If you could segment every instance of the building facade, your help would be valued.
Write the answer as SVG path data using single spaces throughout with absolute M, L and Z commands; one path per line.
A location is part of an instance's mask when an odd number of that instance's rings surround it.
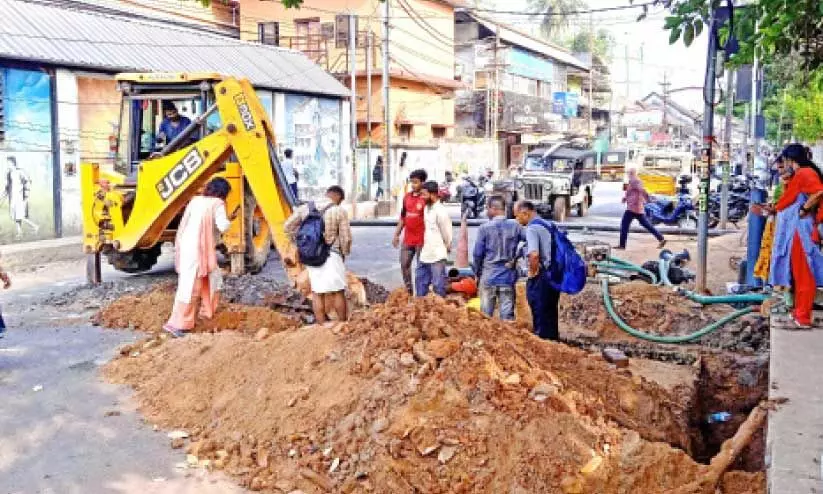
M 382 149 L 388 131 L 391 143 L 391 167 L 387 177 L 392 185 L 400 184 L 414 162 L 428 163 L 432 174 L 442 175 L 439 166 L 426 157 L 435 152 L 442 141 L 454 135 L 454 90 L 461 86 L 455 79 L 454 46 L 454 12 L 459 3 L 447 0 L 388 0 L 391 13 L 389 27 L 389 129 L 385 128 L 382 84 L 384 27 L 382 22 L 383 2 L 376 0 L 305 0 L 299 9 L 286 9 L 277 1 L 241 0 L 240 30 L 242 39 L 299 50 L 350 88 L 352 71 L 351 25 L 355 31 L 354 72 L 356 84 L 356 132 L 360 158 L 359 177 L 363 191 L 375 187 L 369 185 L 372 167 Z M 298 146 L 297 135 L 287 136 L 287 144 Z
M 588 120 L 582 117 L 583 108 L 588 106 L 588 88 L 589 66 L 568 51 L 532 37 L 513 28 L 468 12 L 459 12 L 456 17 L 456 43 L 455 48 L 458 77 L 466 86 L 456 94 L 456 134 L 471 137 L 497 138 L 499 142 L 499 167 L 504 168 L 520 163 L 527 146 L 549 138 L 584 136 L 588 135 Z
M 22 222 L 22 234 L 17 236 L 16 222 L 8 202 L 0 202 L 0 243 L 80 234 L 81 222 L 80 186 L 78 169 L 81 162 L 97 162 L 104 166 L 113 165 L 120 129 L 121 104 L 114 77 L 117 72 L 211 72 L 249 78 L 272 118 L 281 152 L 288 137 L 299 135 L 303 159 L 298 163 L 303 191 L 308 197 L 332 184 L 350 184 L 350 153 L 343 143 L 349 140 L 347 89 L 299 52 L 245 43 L 233 38 L 156 22 L 137 20 L 107 13 L 13 0 L 0 0 L 0 8 L 9 15 L 0 17 L 0 31 L 6 33 L 0 40 L 0 182 L 0 190 L 25 190 L 25 208 L 29 222 Z M 163 56 L 146 39 L 165 40 Z M 39 19 L 38 23 L 21 23 L 15 19 Z M 10 173 L 14 162 L 23 173 Z M 194 108 L 181 107 L 181 113 L 192 113 Z

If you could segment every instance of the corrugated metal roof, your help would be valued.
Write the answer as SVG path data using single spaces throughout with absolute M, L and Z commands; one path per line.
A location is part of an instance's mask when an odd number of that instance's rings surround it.
M 18 60 L 115 72 L 132 71 L 161 72 L 214 72 L 248 78 L 254 86 L 278 90 L 336 96 L 348 96 L 347 88 L 300 52 L 258 44 L 162 24 L 63 8 L 34 1 L 0 0 L 0 57 Z
M 570 66 L 574 68 L 588 72 L 590 69 L 589 65 L 580 60 L 569 51 L 546 42 L 539 40 L 512 27 L 478 15 L 470 11 L 466 11 L 466 13 L 492 32 L 497 31 L 501 39 L 508 42 L 522 47 L 546 56 Z

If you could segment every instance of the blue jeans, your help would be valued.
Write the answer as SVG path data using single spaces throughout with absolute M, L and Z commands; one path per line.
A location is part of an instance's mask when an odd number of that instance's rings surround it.
M 446 261 L 442 260 L 434 263 L 423 263 L 418 260 L 415 275 L 415 293 L 417 297 L 425 297 L 429 292 L 430 285 L 436 294 L 442 297 L 446 297 Z
M 296 182 L 294 183 L 290 183 L 289 186 L 294 196 L 295 200 L 297 200 L 298 196 L 298 187 Z
M 514 286 L 482 286 L 480 291 L 481 303 L 481 311 L 489 317 L 493 317 L 496 306 L 499 301 L 499 316 L 501 320 L 515 320 L 515 290 Z
M 655 237 L 659 242 L 663 242 L 663 237 L 649 221 L 645 214 L 640 214 L 627 210 L 624 213 L 621 223 L 619 246 L 621 248 L 625 248 L 630 227 L 632 222 L 637 219 L 641 225 Z
M 536 335 L 543 339 L 547 339 L 556 341 L 559 339 L 558 322 L 558 306 L 560 293 L 550 285 L 545 271 L 541 270 L 539 274 L 533 278 L 529 278 L 526 285 L 527 291 L 527 299 L 532 313 L 533 321 L 533 330 Z

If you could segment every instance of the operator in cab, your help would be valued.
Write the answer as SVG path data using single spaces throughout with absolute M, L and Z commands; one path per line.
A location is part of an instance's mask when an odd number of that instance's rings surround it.
M 162 108 L 164 117 L 161 122 L 157 138 L 158 147 L 161 148 L 166 146 L 176 138 L 191 124 L 191 120 L 187 117 L 180 114 L 175 104 L 170 101 L 163 101 Z

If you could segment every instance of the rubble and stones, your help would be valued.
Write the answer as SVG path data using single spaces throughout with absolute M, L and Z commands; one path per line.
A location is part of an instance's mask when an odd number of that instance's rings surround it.
M 253 333 L 196 334 L 125 355 L 107 366 L 108 378 L 135 387 L 142 411 L 152 421 L 170 429 L 186 430 L 190 435 L 189 455 L 234 475 L 245 487 L 266 492 L 420 492 L 663 493 L 688 484 L 708 472 L 685 453 L 693 448 L 689 431 L 691 405 L 682 396 L 627 369 L 617 369 L 598 355 L 535 338 L 526 325 L 493 321 L 451 302 L 433 298 L 410 301 L 405 293 L 395 292 L 385 305 L 357 313 L 351 322 L 340 327 L 310 326 L 278 332 L 258 342 Z M 721 484 L 724 494 L 763 493 L 766 486 L 761 474 L 726 473 Z

